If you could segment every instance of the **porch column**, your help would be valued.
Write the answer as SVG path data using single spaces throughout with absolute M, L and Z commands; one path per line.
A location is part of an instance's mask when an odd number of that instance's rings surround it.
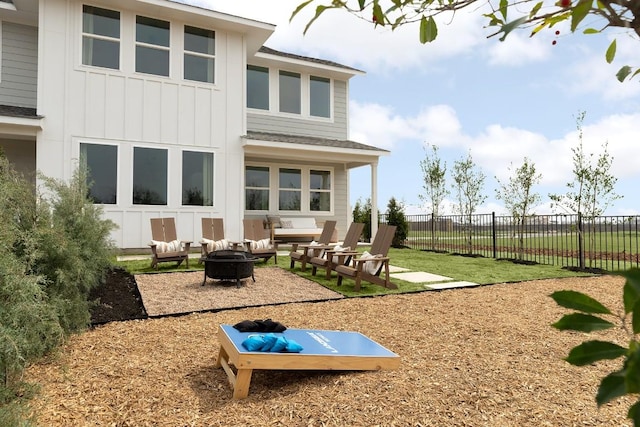
M 372 162 L 371 165 L 371 241 L 375 236 L 378 229 L 378 219 L 377 196 L 377 170 L 378 162 Z

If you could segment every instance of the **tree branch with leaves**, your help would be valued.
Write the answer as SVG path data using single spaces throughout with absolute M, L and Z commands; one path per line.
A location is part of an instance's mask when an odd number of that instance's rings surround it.
M 291 15 L 291 20 L 307 7 L 316 4 L 315 12 L 304 29 L 305 34 L 312 24 L 328 10 L 340 9 L 369 22 L 373 25 L 388 27 L 393 30 L 405 25 L 419 23 L 419 41 L 424 44 L 435 41 L 439 32 L 435 18 L 446 13 L 454 16 L 449 18 L 454 20 L 456 12 L 471 7 L 478 11 L 483 10 L 485 5 L 488 12 L 482 14 L 487 27 L 495 27 L 496 31 L 487 37 L 492 37 L 500 35 L 499 40 L 504 41 L 508 34 L 517 29 L 529 29 L 531 37 L 562 22 L 569 21 L 572 34 L 580 30 L 584 34 L 600 34 L 610 28 L 618 28 L 631 31 L 640 37 L 640 0 L 558 0 L 554 3 L 534 0 L 398 0 L 308 0 L 298 5 Z M 619 81 L 634 77 L 640 74 L 640 68 L 624 65 L 616 74 Z M 617 43 L 615 38 L 609 46 L 605 54 L 605 59 L 609 64 L 615 58 Z M 588 16 L 593 17 L 594 26 L 586 27 L 582 25 Z

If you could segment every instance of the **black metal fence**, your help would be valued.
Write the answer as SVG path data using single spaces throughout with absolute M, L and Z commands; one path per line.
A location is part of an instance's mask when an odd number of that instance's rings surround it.
M 405 216 L 410 226 L 406 245 L 415 249 L 480 256 L 570 267 L 616 271 L 640 266 L 640 238 L 639 228 L 640 216 L 603 216 L 592 218 L 585 218 L 580 215 L 538 215 L 527 217 L 523 221 L 511 216 L 499 216 L 492 214 L 448 215 L 435 217 L 431 214 Z M 386 215 L 382 214 L 379 222 L 386 222 Z

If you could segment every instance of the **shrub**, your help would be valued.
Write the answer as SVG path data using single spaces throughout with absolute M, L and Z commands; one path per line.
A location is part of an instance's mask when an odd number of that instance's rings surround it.
M 370 241 L 371 237 L 371 215 L 372 209 L 371 204 L 371 200 L 368 198 L 364 204 L 364 206 L 359 198 L 354 206 L 353 213 L 353 221 L 359 223 L 363 223 L 364 225 L 362 236 L 364 241 Z
M 397 248 L 399 247 L 403 247 L 408 236 L 408 231 L 409 227 L 404 212 L 404 207 L 402 203 L 397 202 L 393 196 L 389 202 L 387 208 L 387 223 L 390 225 L 396 225 L 396 230 L 392 242 L 392 246 Z

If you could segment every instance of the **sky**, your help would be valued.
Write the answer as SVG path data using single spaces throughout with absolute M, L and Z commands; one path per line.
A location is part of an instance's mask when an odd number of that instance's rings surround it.
M 419 197 L 425 194 L 421 161 L 425 159 L 427 146 L 435 145 L 447 169 L 446 186 L 451 192 L 443 205 L 442 213 L 454 214 L 455 195 L 450 174 L 454 163 L 470 155 L 477 168 L 485 177 L 483 190 L 486 200 L 475 212 L 507 214 L 503 204 L 495 195 L 500 183 L 505 184 L 527 157 L 543 178 L 532 190 L 540 195 L 541 203 L 532 210 L 537 214 L 566 213 L 552 209 L 548 195 L 568 193 L 567 183 L 573 181 L 572 149 L 578 145 L 577 117 L 584 111 L 582 127 L 584 152 L 598 158 L 606 146 L 613 160 L 612 174 L 617 180 L 615 192 L 623 197 L 607 208 L 605 215 L 640 215 L 640 198 L 636 187 L 640 184 L 640 78 L 621 84 L 614 75 L 622 65 L 640 65 L 640 40 L 627 31 L 612 29 L 598 35 L 571 34 L 567 23 L 529 38 L 530 30 L 515 30 L 502 42 L 496 37 L 488 37 L 494 30 L 488 28 L 480 10 L 459 11 L 454 18 L 438 18 L 438 38 L 430 44 L 419 44 L 417 25 L 407 25 L 394 31 L 373 25 L 342 10 L 328 10 L 302 35 L 314 9 L 310 7 L 290 22 L 290 15 L 303 0 L 181 0 L 188 3 L 276 25 L 276 29 L 266 45 L 277 50 L 334 61 L 365 71 L 365 75 L 350 79 L 350 139 L 391 151 L 388 156 L 381 157 L 378 167 L 378 208 L 383 213 L 391 196 L 404 205 L 406 214 L 430 213 L 429 204 Z M 362 167 L 351 171 L 351 203 L 370 197 L 370 167 Z M 617 38 L 617 53 L 612 65 L 605 62 L 605 51 L 613 39 Z M 588 17 L 583 27 L 597 27 L 599 23 Z

